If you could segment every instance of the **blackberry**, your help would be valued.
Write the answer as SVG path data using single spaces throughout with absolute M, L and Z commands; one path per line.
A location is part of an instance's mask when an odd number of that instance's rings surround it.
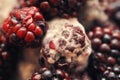
M 28 6 L 26 7 L 35 6 L 40 9 L 40 10 L 43 14 L 46 20 L 50 20 L 52 18 L 57 16 L 66 18 L 73 17 L 77 16 L 78 14 L 78 12 L 81 7 L 85 2 L 85 0 L 19 0 L 20 6 L 20 7 L 24 7 Z
M 120 29 L 117 27 L 113 26 L 109 26 L 107 27 L 102 27 L 104 28 L 98 27 L 96 27 L 92 30 L 88 32 L 88 36 L 90 39 L 92 43 L 93 53 L 92 57 L 91 61 L 92 59 L 93 68 L 96 70 L 95 73 L 90 73 L 92 74 L 96 74 L 97 78 L 99 79 L 97 80 L 119 80 L 120 78 L 120 58 L 119 60 L 120 56 Z M 98 32 L 101 33 L 103 34 L 98 34 Z
M 10 43 L 21 46 L 40 46 L 37 44 L 40 44 L 43 37 L 44 37 L 46 30 L 47 26 L 46 28 L 46 23 L 42 15 L 36 7 L 31 7 L 29 8 L 25 7 L 27 8 L 17 9 L 13 10 L 8 17 L 8 19 L 7 17 L 3 23 L 2 28 L 9 41 L 9 43 Z
M 70 80 L 69 75 L 64 71 L 58 69 L 54 70 L 49 69 L 45 67 L 44 68 L 40 68 L 39 71 L 35 72 L 32 76 L 30 80 Z

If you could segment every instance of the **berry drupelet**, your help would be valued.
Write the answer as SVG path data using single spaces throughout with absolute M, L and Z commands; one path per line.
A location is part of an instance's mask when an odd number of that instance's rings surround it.
M 54 70 L 49 69 L 45 67 L 41 68 L 40 68 L 38 72 L 35 72 L 32 76 L 30 80 L 70 80 L 69 75 L 64 71 L 58 69 Z
M 56 16 L 58 16 L 66 18 L 73 17 L 77 16 L 77 14 L 79 10 L 83 4 L 84 2 L 85 4 L 85 0 L 19 0 L 20 6 L 21 8 L 24 7 L 28 6 L 26 7 L 35 6 L 40 9 L 44 16 L 46 20 L 48 20 Z
M 8 18 L 7 17 L 3 23 L 2 28 L 2 29 L 7 37 L 9 41 L 9 43 L 16 44 L 22 46 L 36 46 L 37 44 L 37 47 L 39 43 L 40 44 L 42 39 L 45 34 L 46 30 L 46 23 L 42 15 L 36 7 L 31 7 L 29 8 L 25 7 L 27 8 L 17 9 L 13 10 L 10 14 Z
M 94 69 L 100 72 L 101 73 L 96 72 L 97 77 L 98 75 L 98 80 L 119 80 L 120 78 L 120 29 L 118 27 L 108 26 L 110 27 L 106 27 L 100 28 L 102 27 L 96 27 L 92 30 L 88 32 L 88 36 L 90 39 L 92 44 L 93 52 L 93 59 L 90 59 L 93 61 L 93 65 Z M 91 73 L 94 74 L 96 73 Z

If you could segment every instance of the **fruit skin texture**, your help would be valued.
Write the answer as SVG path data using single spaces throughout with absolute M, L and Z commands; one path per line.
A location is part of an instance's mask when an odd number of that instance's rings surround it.
M 89 66 L 91 66 L 91 69 L 93 69 L 93 74 L 92 72 L 90 73 L 94 75 L 95 78 L 97 75 L 97 80 L 103 80 L 101 79 L 110 80 L 119 80 L 120 78 L 120 37 L 119 39 L 120 35 L 120 29 L 116 26 L 109 26 L 107 27 L 102 27 L 104 28 L 98 27 L 96 27 L 92 30 L 88 32 L 88 37 L 90 38 L 92 45 L 93 50 L 93 54 L 90 60 L 91 63 L 89 64 L 93 64 Z M 97 32 L 101 32 L 102 33 L 101 35 L 97 35 L 96 31 Z M 93 33 L 95 34 L 92 34 Z
M 24 0 L 19 0 L 20 9 L 21 8 L 26 7 L 35 6 L 40 9 L 40 10 L 43 14 L 46 20 L 49 20 L 55 17 L 60 17 L 67 18 L 67 19 L 71 17 L 76 17 L 78 14 L 79 9 L 83 6 L 86 1 L 87 0 L 26 0 L 28 1 Z
M 36 72 L 33 74 L 30 80 L 70 80 L 69 75 L 64 71 L 57 69 L 55 70 L 49 69 L 45 67 L 41 68 Z
M 40 44 L 42 39 L 44 36 L 46 32 L 47 26 L 46 28 L 46 23 L 43 16 L 42 15 L 39 10 L 35 7 L 24 7 L 26 8 L 18 9 L 14 9 L 10 14 L 5 20 L 3 23 L 2 28 L 3 31 L 9 40 L 9 42 L 20 46 L 36 46 L 36 45 L 33 44 L 37 44 L 38 47 L 38 44 Z

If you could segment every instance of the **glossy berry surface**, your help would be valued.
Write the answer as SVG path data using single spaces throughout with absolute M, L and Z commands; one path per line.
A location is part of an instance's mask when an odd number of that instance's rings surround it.
M 34 44 L 37 45 L 35 44 L 40 44 L 42 39 L 45 34 L 46 30 L 46 23 L 42 15 L 36 7 L 32 7 L 28 8 L 26 7 L 27 8 L 17 9 L 13 10 L 10 14 L 8 18 L 7 17 L 3 23 L 2 28 L 5 34 L 8 38 L 10 43 L 16 44 L 22 46 L 33 46 Z
M 22 7 L 20 8 L 24 7 L 28 6 L 26 7 L 35 6 L 40 9 L 40 10 L 43 14 L 46 20 L 50 20 L 52 18 L 57 16 L 66 18 L 73 17 L 77 16 L 77 14 L 82 5 L 85 3 L 85 0 L 19 0 L 20 7 Z
M 44 68 L 40 68 L 38 72 L 35 72 L 30 80 L 70 80 L 69 75 L 64 71 L 58 69 L 54 70 L 49 69 L 45 67 Z
M 97 71 L 94 73 L 90 73 L 92 74 L 96 74 L 98 80 L 119 80 L 120 78 L 120 37 L 119 39 L 120 35 L 120 29 L 117 27 L 113 26 L 103 27 L 103 28 L 96 26 L 98 27 L 96 27 L 92 30 L 88 32 L 88 36 L 91 41 L 93 50 L 92 60 L 93 66 L 94 69 L 92 69 Z M 98 32 L 102 33 L 103 34 L 99 34 L 98 36 Z

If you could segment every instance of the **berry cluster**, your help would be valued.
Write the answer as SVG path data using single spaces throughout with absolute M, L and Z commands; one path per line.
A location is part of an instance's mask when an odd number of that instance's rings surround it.
M 49 69 L 45 67 L 44 68 L 40 68 L 38 72 L 35 72 L 30 80 L 70 80 L 69 75 L 64 71 L 58 69 L 56 70 Z
M 65 18 L 73 17 L 77 16 L 77 14 L 80 8 L 83 4 L 84 2 L 85 4 L 85 0 L 20 0 L 19 3 L 20 3 L 20 7 L 24 7 L 28 6 L 26 7 L 31 6 L 35 6 L 40 9 L 40 10 L 43 14 L 46 20 L 48 20 L 56 16 L 64 17 Z
M 44 19 L 42 15 L 36 7 L 29 7 L 31 8 L 26 8 L 14 10 L 10 13 L 9 17 L 6 19 L 5 20 L 3 23 L 2 28 L 10 43 L 13 43 L 19 45 L 26 46 L 24 45 L 29 46 L 34 46 L 34 44 L 38 44 L 36 45 L 40 44 L 42 39 L 45 34 L 46 30 L 46 24 Z
M 108 26 L 110 27 L 106 27 L 100 28 L 102 27 L 96 27 L 91 31 L 88 32 L 88 36 L 90 39 L 92 44 L 93 52 L 93 65 L 94 69 L 95 69 L 101 73 L 98 73 L 97 71 L 98 80 L 104 79 L 107 80 L 119 80 L 120 78 L 120 29 L 114 26 L 114 27 L 112 26 Z M 92 74 L 94 74 L 93 72 Z

